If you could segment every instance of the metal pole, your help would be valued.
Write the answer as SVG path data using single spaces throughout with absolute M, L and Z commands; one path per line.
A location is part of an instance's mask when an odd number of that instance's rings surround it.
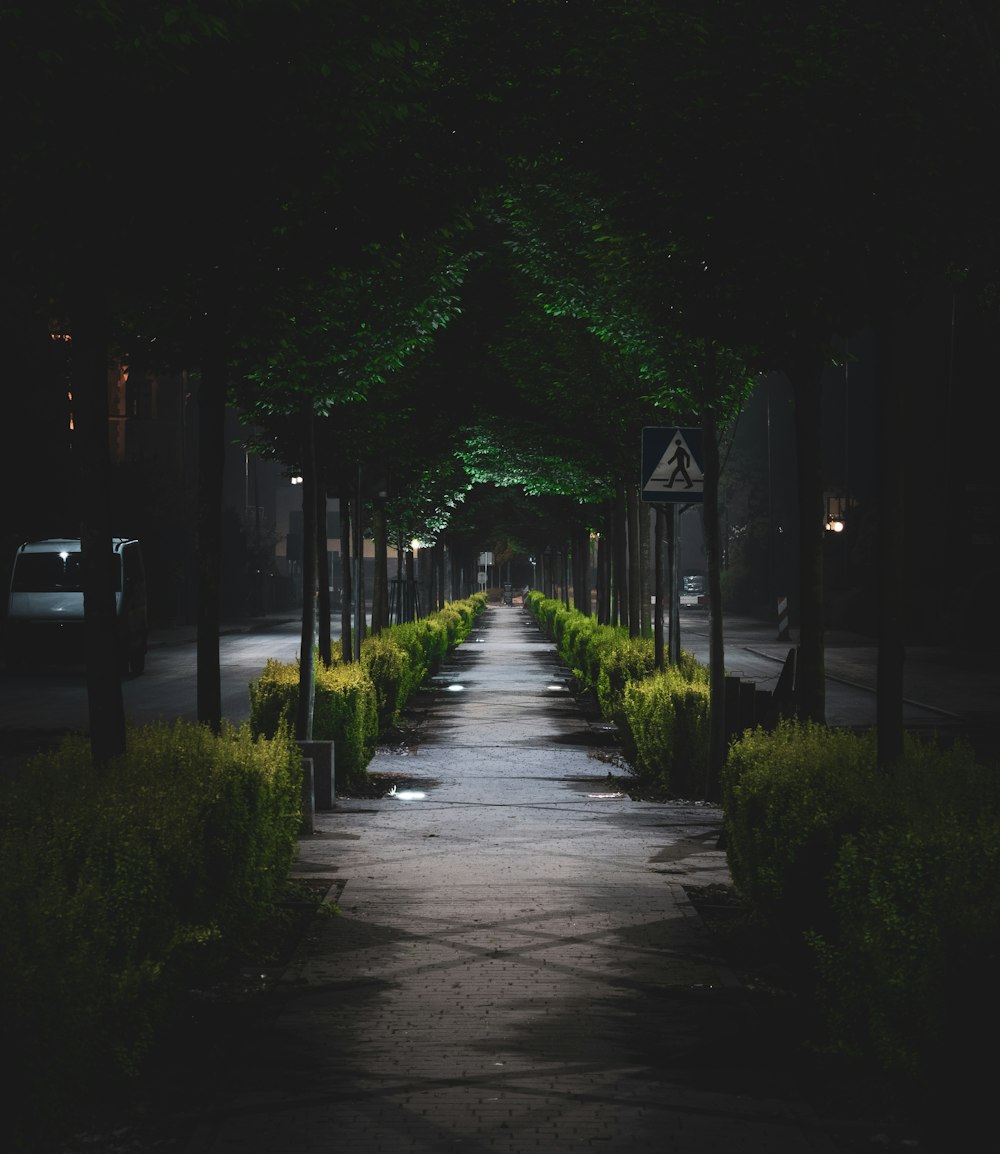
M 669 567 L 670 609 L 669 644 L 668 660 L 671 664 L 679 665 L 681 653 L 680 628 L 680 507 L 678 502 L 671 502 L 671 528 L 668 545 Z
M 361 466 L 359 463 L 357 474 L 357 484 L 355 499 L 354 535 L 355 539 L 354 558 L 354 597 L 355 611 L 353 637 L 353 653 L 355 661 L 360 661 L 362 630 L 364 607 L 362 595 L 361 573 L 363 542 L 363 534 L 361 526 Z

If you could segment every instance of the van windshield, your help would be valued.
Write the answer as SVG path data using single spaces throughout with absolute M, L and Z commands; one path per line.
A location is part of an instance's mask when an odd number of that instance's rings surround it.
M 63 554 L 55 552 L 51 553 L 25 553 L 18 556 L 14 568 L 11 588 L 13 592 L 82 592 L 81 552 Z M 120 562 L 116 560 L 115 568 L 116 582 L 116 592 L 121 590 Z

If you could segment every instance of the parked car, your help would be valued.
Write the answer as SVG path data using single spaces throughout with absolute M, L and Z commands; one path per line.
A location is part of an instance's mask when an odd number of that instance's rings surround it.
M 54 661 L 82 654 L 84 610 L 81 568 L 82 557 L 80 539 L 58 538 L 23 543 L 17 550 L 11 574 L 5 644 L 8 663 L 14 665 L 29 661 Z M 115 558 L 115 599 L 117 623 L 117 648 L 123 670 L 135 675 L 143 673 L 148 642 L 146 579 L 139 541 L 117 537 L 111 542 Z

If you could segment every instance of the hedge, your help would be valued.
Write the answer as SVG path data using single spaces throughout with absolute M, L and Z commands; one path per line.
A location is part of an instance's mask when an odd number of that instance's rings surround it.
M 269 911 L 293 861 L 300 819 L 301 757 L 286 730 L 269 740 L 254 740 L 247 725 L 215 736 L 205 727 L 179 722 L 128 729 L 126 754 L 100 770 L 93 766 L 87 739 L 69 736 L 55 751 L 37 755 L 20 768 L 17 778 L 0 785 L 0 982 L 5 993 L 0 1038 L 4 1053 L 17 1056 L 5 1075 L 13 1126 L 28 1125 L 31 1135 L 46 1122 L 59 1125 L 102 1079 L 138 1074 L 192 972 L 203 973 L 208 959 L 244 942 Z

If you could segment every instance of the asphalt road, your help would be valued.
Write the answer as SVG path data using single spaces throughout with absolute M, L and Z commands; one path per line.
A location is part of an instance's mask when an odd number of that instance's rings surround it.
M 910 730 L 928 733 L 969 732 L 991 755 L 1000 735 L 1000 676 L 990 654 L 959 653 L 945 648 L 919 647 L 908 649 L 906 658 L 904 723 Z M 0 667 L 0 772 L 39 746 L 67 732 L 85 732 L 88 727 L 86 688 L 83 666 L 53 664 L 16 672 Z M 163 718 L 197 719 L 195 629 L 187 627 L 153 634 L 144 675 L 122 682 L 126 717 L 136 725 Z M 220 640 L 223 717 L 237 724 L 249 716 L 249 683 L 260 675 L 268 658 L 293 661 L 299 649 L 299 623 L 292 618 L 260 620 L 227 628 Z M 877 650 L 871 639 L 849 634 L 828 634 L 826 646 L 828 724 L 861 729 L 875 724 Z M 726 672 L 754 682 L 761 689 L 773 689 L 790 650 L 798 643 L 795 633 L 779 641 L 775 625 L 744 618 L 727 618 L 724 623 Z M 681 648 L 708 663 L 709 621 L 706 611 L 681 607 Z
M 55 663 L 17 671 L 0 669 L 0 767 L 5 769 L 31 751 L 65 733 L 89 730 L 85 672 L 81 665 Z M 139 725 L 162 719 L 197 720 L 196 673 L 196 652 L 193 628 L 159 632 L 152 638 L 143 675 L 123 680 L 123 697 L 127 720 Z M 298 623 L 291 620 L 226 631 L 220 639 L 220 659 L 223 717 L 237 725 L 249 717 L 249 683 L 260 675 L 269 657 L 291 662 L 297 656 L 299 645 Z

